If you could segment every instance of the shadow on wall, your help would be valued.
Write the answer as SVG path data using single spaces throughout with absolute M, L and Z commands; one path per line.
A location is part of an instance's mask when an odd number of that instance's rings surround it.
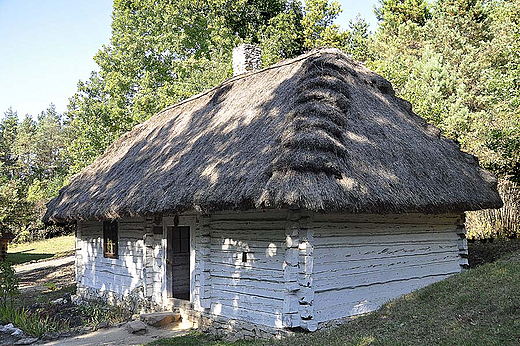
M 261 240 L 261 234 L 252 232 L 247 236 L 213 238 L 221 244 L 220 250 L 213 253 L 211 258 L 212 264 L 212 270 L 211 274 L 213 291 L 210 311 L 215 315 L 238 319 L 255 324 L 260 324 L 279 328 L 283 327 L 282 317 L 286 288 L 284 280 L 284 264 L 285 252 L 280 250 L 285 248 L 285 242 L 281 240 L 286 233 L 279 229 L 277 241 Z M 271 230 L 266 232 L 268 234 L 274 232 Z
M 117 259 L 105 258 L 103 255 L 102 237 L 95 234 L 86 234 L 81 241 L 80 252 L 77 254 L 82 257 L 78 264 L 78 273 L 84 286 L 97 289 L 102 293 L 106 291 L 111 292 L 117 295 L 128 295 L 141 285 L 143 272 L 143 255 L 134 253 L 140 248 L 142 251 L 142 246 L 138 246 L 136 240 L 124 240 L 124 228 L 122 228 L 119 243 L 119 255 Z M 102 229 L 101 222 L 98 229 Z

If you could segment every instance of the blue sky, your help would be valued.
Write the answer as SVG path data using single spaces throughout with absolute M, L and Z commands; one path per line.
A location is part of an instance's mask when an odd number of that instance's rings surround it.
M 35 116 L 48 107 L 51 102 L 55 104 L 59 112 L 64 112 L 68 103 L 68 98 L 74 94 L 78 80 L 88 80 L 91 71 L 98 69 L 92 57 L 103 44 L 108 44 L 111 33 L 110 29 L 112 0 L 0 0 L 0 117 L 11 105 L 21 118 L 27 113 Z M 377 0 L 356 1 L 350 0 L 340 0 L 343 12 L 338 19 L 337 23 L 344 28 L 348 28 L 349 21 L 359 13 L 371 24 L 371 30 L 375 30 L 376 22 L 373 7 Z

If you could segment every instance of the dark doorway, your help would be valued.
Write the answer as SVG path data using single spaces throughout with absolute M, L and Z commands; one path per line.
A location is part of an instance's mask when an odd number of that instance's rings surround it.
M 167 226 L 167 250 L 167 277 L 168 297 L 186 300 L 190 299 L 190 226 Z

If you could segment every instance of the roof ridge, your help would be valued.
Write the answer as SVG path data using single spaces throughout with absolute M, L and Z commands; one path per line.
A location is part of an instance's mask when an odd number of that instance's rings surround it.
M 309 57 L 315 55 L 326 53 L 339 53 L 344 55 L 345 54 L 338 49 L 334 48 L 316 48 L 304 54 L 297 57 L 283 60 L 259 70 L 249 72 L 234 76 L 211 88 L 203 91 L 184 100 L 178 102 L 172 105 L 166 107 L 152 116 L 153 117 L 182 105 L 188 102 L 195 100 L 208 94 L 219 88 L 223 87 L 232 82 L 253 76 L 264 72 L 273 69 L 278 68 L 296 63 Z M 135 126 L 143 125 L 146 121 L 142 123 Z

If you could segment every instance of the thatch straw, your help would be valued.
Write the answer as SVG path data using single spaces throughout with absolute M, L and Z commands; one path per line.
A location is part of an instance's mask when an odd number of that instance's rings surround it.
M 195 208 L 207 211 L 231 209 L 300 207 L 316 211 L 372 212 L 377 213 L 412 212 L 440 213 L 500 207 L 501 203 L 493 176 L 479 167 L 475 157 L 461 152 L 457 143 L 440 136 L 439 130 L 411 112 L 411 104 L 394 96 L 390 83 L 336 50 L 322 49 L 263 70 L 233 78 L 213 89 L 162 111 L 120 138 L 97 160 L 74 178 L 49 205 L 44 220 L 59 222 L 86 219 L 106 219 L 127 216 L 174 213 Z

